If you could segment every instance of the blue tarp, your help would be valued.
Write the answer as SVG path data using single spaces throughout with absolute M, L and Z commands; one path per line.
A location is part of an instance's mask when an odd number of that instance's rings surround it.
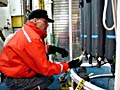
M 114 90 L 114 79 L 116 78 L 112 77 L 101 77 L 97 78 L 94 78 L 90 80 L 91 83 L 104 89 L 109 90 Z M 113 74 L 111 72 L 111 68 L 108 66 L 102 66 L 101 68 L 93 67 L 91 67 L 87 68 L 87 73 L 89 74 L 90 73 L 94 73 L 94 75 L 108 74 Z

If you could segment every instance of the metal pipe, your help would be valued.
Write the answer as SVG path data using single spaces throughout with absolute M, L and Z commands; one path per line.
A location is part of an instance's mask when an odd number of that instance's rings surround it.
M 116 4 L 116 0 L 111 0 L 112 6 L 113 17 L 115 28 L 115 33 L 116 31 L 116 25 L 117 19 L 116 10 L 117 12 Z
M 115 70 L 116 68 L 115 73 L 115 83 L 114 90 L 120 90 L 120 0 L 118 0 L 117 3 L 117 24 L 116 37 L 116 65 Z
M 30 10 L 32 10 L 32 0 L 30 0 Z
M 72 60 L 72 0 L 69 0 L 69 46 L 70 56 L 70 60 Z

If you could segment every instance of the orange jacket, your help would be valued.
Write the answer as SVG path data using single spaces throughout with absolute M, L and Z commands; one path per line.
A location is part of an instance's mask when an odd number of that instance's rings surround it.
M 65 62 L 58 63 L 50 62 L 51 61 L 47 60 L 46 51 L 44 44 L 42 40 L 43 35 L 45 38 L 46 32 L 43 30 L 38 30 L 32 23 L 28 21 L 23 27 L 25 28 L 18 30 L 14 36 L 12 38 L 3 48 L 0 54 L 0 71 L 6 75 L 7 76 L 17 78 L 22 78 L 31 77 L 37 74 L 43 74 L 41 75 L 51 76 L 57 74 L 61 74 L 59 73 L 65 72 L 67 71 L 69 67 L 67 63 Z M 27 39 L 25 33 L 24 35 L 24 31 L 26 32 L 31 42 Z

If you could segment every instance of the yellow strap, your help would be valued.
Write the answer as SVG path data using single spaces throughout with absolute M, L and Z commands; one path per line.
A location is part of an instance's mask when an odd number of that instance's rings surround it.
M 88 75 L 89 77 L 94 75 L 94 73 L 91 73 Z
M 78 84 L 75 90 L 82 90 L 82 89 L 84 85 L 85 80 L 83 78 Z

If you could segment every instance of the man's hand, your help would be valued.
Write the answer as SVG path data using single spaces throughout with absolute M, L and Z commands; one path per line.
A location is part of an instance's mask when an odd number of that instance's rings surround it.
M 50 45 L 48 50 L 48 54 L 55 54 L 56 52 L 60 53 L 62 57 L 67 57 L 68 55 L 68 51 L 65 50 L 65 49 L 58 47 Z
M 79 59 L 81 58 L 77 58 L 69 62 L 68 63 L 70 69 L 73 68 L 81 67 L 79 66 L 82 64 L 82 60 Z

